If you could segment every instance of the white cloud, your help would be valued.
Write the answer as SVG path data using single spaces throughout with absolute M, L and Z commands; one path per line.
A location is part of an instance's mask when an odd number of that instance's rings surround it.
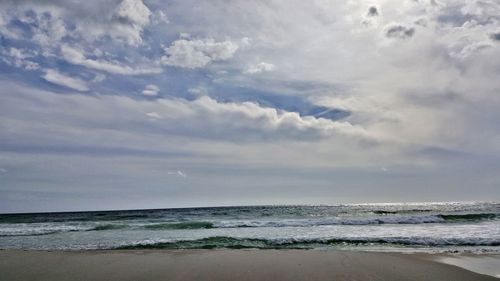
M 150 24 L 150 17 L 152 14 L 148 7 L 144 4 L 142 0 L 123 0 L 116 9 L 113 15 L 113 19 L 115 19 L 116 23 L 110 30 L 111 35 L 117 38 L 124 39 L 124 41 L 131 45 L 136 45 L 142 43 L 142 39 L 141 34 L 144 28 L 145 27 Z
M 162 119 L 163 117 L 159 114 L 156 112 L 148 112 L 150 113 L 146 113 L 146 117 L 147 116 L 154 120 L 155 119 Z
M 1 48 L 0 52 L 2 55 L 1 60 L 7 64 L 10 65 L 28 70 L 35 70 L 40 68 L 39 64 L 29 59 L 36 57 L 36 54 L 32 51 L 30 51 L 13 47 L 7 49 Z
M 181 170 L 178 170 L 174 171 L 167 171 L 168 176 L 169 175 L 173 175 L 181 177 L 187 177 L 187 175 L 183 172 Z
M 187 68 L 198 68 L 203 67 L 214 61 L 221 61 L 226 60 L 232 57 L 238 48 L 238 45 L 228 40 L 220 42 L 217 42 L 212 39 L 200 39 L 192 40 L 180 39 L 175 41 L 167 48 L 165 48 L 165 53 L 166 55 L 161 58 L 162 64 Z
M 45 11 L 45 13 L 50 13 L 50 17 L 43 13 L 36 14 L 37 20 L 33 33 L 33 40 L 37 42 L 43 46 L 52 46 L 56 45 L 60 42 L 62 38 L 66 36 L 68 32 L 67 32 L 64 21 L 60 17 L 58 13 L 54 11 L 56 10 Z
M 168 24 L 169 23 L 169 19 L 168 18 L 164 12 L 160 10 L 154 12 L 152 16 L 152 24 L 157 24 L 164 23 Z
M 253 102 L 231 103 L 221 103 L 207 96 L 203 96 L 195 100 L 191 101 L 180 99 L 160 99 L 154 108 L 156 112 L 163 117 L 165 124 L 170 126 L 175 123 L 181 121 L 175 131 L 191 135 L 203 131 L 203 135 L 218 138 L 236 139 L 251 138 L 267 138 L 273 136 L 279 138 L 285 137 L 301 139 L 309 139 L 329 137 L 337 134 L 355 136 L 362 138 L 369 138 L 365 131 L 360 127 L 354 126 L 347 122 L 341 122 L 309 116 L 302 116 L 295 112 L 289 112 L 261 106 Z
M 71 77 L 61 73 L 56 70 L 50 69 L 46 69 L 44 75 L 42 75 L 42 78 L 47 81 L 51 83 L 70 88 L 75 90 L 82 91 L 88 91 L 89 89 L 86 82 L 78 78 Z
M 96 74 L 94 78 L 93 77 L 92 82 L 97 83 L 104 81 L 106 79 L 106 75 L 99 73 L 97 74 Z
M 275 66 L 276 65 L 264 62 L 260 62 L 260 63 L 250 66 L 245 72 L 245 73 L 254 74 L 271 71 L 274 70 Z
M 157 96 L 160 89 L 159 87 L 153 84 L 148 84 L 142 92 L 143 95 L 148 96 Z
M 295 112 L 284 111 L 269 107 L 264 107 L 252 102 L 220 102 L 207 96 L 203 96 L 194 100 L 170 98 L 163 98 L 152 100 L 135 100 L 129 97 L 105 95 L 96 97 L 83 95 L 61 95 L 43 92 L 46 94 L 35 96 L 43 96 L 46 106 L 40 110 L 55 117 L 67 114 L 65 104 L 71 103 L 75 105 L 71 108 L 71 118 L 65 120 L 70 127 L 76 124 L 91 122 L 96 129 L 104 129 L 110 126 L 136 132 L 140 135 L 147 133 L 175 136 L 192 136 L 198 138 L 216 139 L 226 141 L 242 140 L 246 141 L 284 139 L 309 140 L 327 138 L 334 136 L 346 136 L 363 139 L 369 138 L 361 127 L 352 125 L 347 122 L 342 122 L 308 116 L 302 116 Z M 50 69 L 46 78 L 63 85 L 75 87 L 73 80 Z M 31 96 L 30 91 L 23 95 L 17 93 L 18 97 L 24 99 L 24 95 Z M 158 120 L 152 124 L 144 116 Z M 30 103 L 25 100 L 20 105 Z M 33 115 L 29 118 L 38 118 Z
M 196 87 L 190 88 L 186 91 L 191 94 L 198 97 L 203 96 L 208 94 L 208 90 L 204 87 L 203 86 L 200 86 Z
M 150 66 L 148 67 L 132 67 L 115 62 L 108 61 L 99 59 L 90 59 L 86 57 L 83 51 L 76 48 L 71 47 L 67 45 L 61 45 L 61 53 L 64 59 L 70 63 L 77 65 L 81 65 L 89 68 L 109 72 L 107 73 L 126 75 L 137 75 L 150 74 L 161 73 L 162 69 L 159 67 Z
M 149 16 L 150 18 L 151 13 L 147 6 L 145 6 L 142 0 L 123 0 L 119 5 L 116 10 L 114 14 L 115 18 L 121 21 L 127 22 L 131 24 L 143 27 L 150 23 Z

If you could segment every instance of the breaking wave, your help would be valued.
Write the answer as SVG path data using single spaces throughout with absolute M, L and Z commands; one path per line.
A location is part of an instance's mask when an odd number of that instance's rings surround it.
M 183 240 L 167 242 L 141 242 L 117 247 L 114 249 L 211 249 L 218 248 L 241 249 L 249 248 L 262 249 L 307 249 L 314 248 L 318 246 L 333 246 L 337 245 L 341 246 L 374 245 L 403 246 L 430 246 L 434 247 L 457 246 L 500 246 L 500 240 L 484 238 L 470 238 L 466 239 L 454 238 L 444 238 L 414 237 L 395 237 L 373 238 L 343 238 L 321 239 L 265 239 L 239 238 L 220 236 L 211 237 L 194 240 Z
M 214 228 L 214 227 L 213 223 L 209 222 L 199 221 L 192 221 L 192 222 L 170 223 L 162 223 L 146 225 L 143 227 L 146 229 L 154 230 L 169 229 L 207 229 Z
M 86 231 L 107 231 L 124 229 L 133 230 L 153 230 L 157 231 L 166 230 L 188 230 L 222 228 L 246 228 L 269 227 L 307 227 L 337 225 L 371 225 L 394 224 L 418 224 L 441 223 L 471 223 L 489 220 L 495 220 L 500 218 L 500 214 L 496 213 L 443 214 L 427 215 L 398 215 L 390 213 L 371 217 L 339 217 L 316 219 L 260 219 L 238 220 L 210 221 L 192 221 L 161 223 L 163 222 L 136 224 L 119 223 L 100 224 L 68 225 L 59 223 L 51 224 L 9 224 L 8 227 L 0 227 L 0 236 L 24 236 L 47 235 L 63 232 Z
M 471 214 L 458 214 L 438 215 L 442 218 L 447 221 L 473 221 L 488 220 L 492 220 L 498 218 L 500 218 L 500 214 L 492 213 L 475 213 Z
M 125 224 L 100 224 L 102 225 L 98 225 L 92 228 L 87 230 L 88 231 L 97 231 L 112 230 L 128 228 L 129 226 Z

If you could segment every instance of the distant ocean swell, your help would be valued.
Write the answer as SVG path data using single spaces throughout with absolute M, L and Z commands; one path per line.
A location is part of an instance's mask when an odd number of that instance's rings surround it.
M 124 245 L 114 248 L 123 250 L 130 249 L 210 249 L 219 248 L 242 249 L 246 248 L 265 249 L 311 249 L 320 246 L 333 246 L 337 245 L 341 246 L 374 245 L 397 246 L 443 247 L 450 246 L 500 246 L 500 240 L 484 238 L 476 238 L 460 239 L 456 238 L 444 239 L 440 239 L 425 237 L 395 237 L 373 238 L 344 238 L 322 239 L 261 239 L 239 238 L 219 236 L 215 237 L 211 237 L 194 240 L 184 240 L 168 242 L 141 242 L 128 245 Z
M 265 220 L 261 219 L 247 220 L 201 221 L 170 222 L 166 223 L 160 222 L 156 222 L 140 224 L 114 223 L 99 223 L 97 224 L 85 223 L 74 225 L 66 225 L 62 222 L 36 224 L 38 223 L 7 224 L 11 227 L 0 228 L 0 237 L 13 236 L 48 235 L 63 232 L 86 231 L 104 231 L 125 229 L 134 230 L 132 229 L 153 230 L 187 230 L 221 228 L 241 228 L 264 227 L 307 227 L 337 225 L 370 225 L 393 224 L 418 224 L 441 223 L 471 223 L 489 220 L 495 220 L 500 218 L 500 214 L 496 213 L 451 214 L 421 215 L 397 215 L 389 213 L 372 217 L 364 217 L 360 218 L 352 217 L 345 217 L 314 219 L 287 219 Z

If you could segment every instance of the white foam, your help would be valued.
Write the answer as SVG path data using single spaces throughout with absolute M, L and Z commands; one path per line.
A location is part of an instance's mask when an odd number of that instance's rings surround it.
M 223 228 L 242 227 L 285 227 L 289 226 L 296 227 L 305 227 L 329 225 L 363 225 L 386 224 L 411 224 L 434 223 L 440 223 L 445 221 L 442 217 L 434 215 L 416 215 L 412 216 L 382 216 L 366 218 L 346 217 L 348 218 L 333 218 L 311 219 L 293 219 L 271 220 L 232 220 L 222 221 L 214 223 L 215 227 Z
M 76 231 L 88 230 L 89 228 L 88 226 L 72 225 L 63 224 L 41 223 L 19 223 L 15 224 L 5 224 L 0 227 L 0 236 L 14 236 L 35 235 L 39 235 L 50 234 L 59 232 Z
M 437 259 L 440 262 L 457 266 L 477 273 L 489 275 L 500 278 L 500 255 L 487 255 L 489 256 L 481 255 L 455 255 L 453 256 L 444 256 Z

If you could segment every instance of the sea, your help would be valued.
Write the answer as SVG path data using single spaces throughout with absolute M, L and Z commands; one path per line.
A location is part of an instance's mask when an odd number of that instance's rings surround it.
M 219 248 L 242 249 L 323 249 L 410 252 L 431 252 L 493 254 L 500 254 L 500 202 L 442 202 L 434 203 L 347 204 L 328 206 L 247 206 L 103 211 L 51 213 L 0 214 L 0 249 L 73 250 L 112 249 L 210 249 Z

